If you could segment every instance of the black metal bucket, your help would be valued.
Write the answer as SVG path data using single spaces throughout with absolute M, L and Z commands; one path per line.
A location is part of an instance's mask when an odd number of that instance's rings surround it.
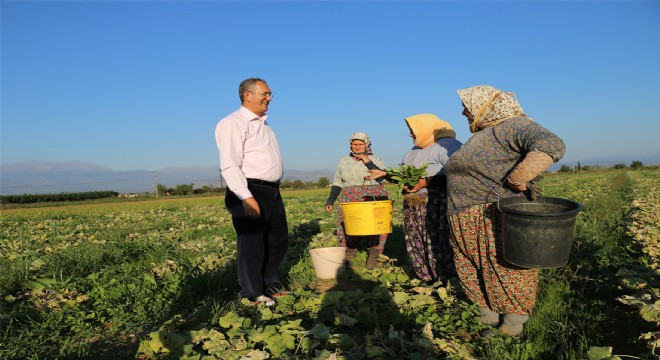
M 585 208 L 582 204 L 567 199 L 548 197 L 541 197 L 531 202 L 525 197 L 511 197 L 498 200 L 498 207 L 501 211 L 502 219 L 502 247 L 504 259 L 511 264 L 527 268 L 556 268 L 564 266 L 568 263 L 570 251 L 575 234 L 576 215 Z

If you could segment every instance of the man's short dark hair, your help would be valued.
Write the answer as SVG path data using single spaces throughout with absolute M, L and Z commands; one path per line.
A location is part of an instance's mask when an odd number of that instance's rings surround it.
M 267 84 L 266 81 L 260 78 L 249 78 L 241 82 L 239 86 L 239 97 L 242 104 L 244 100 L 244 94 L 246 91 L 250 91 L 255 85 L 258 82 L 262 82 L 266 84 Z

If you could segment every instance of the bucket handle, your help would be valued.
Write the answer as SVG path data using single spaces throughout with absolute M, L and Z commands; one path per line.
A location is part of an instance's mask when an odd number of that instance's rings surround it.
M 340 265 L 342 265 L 346 262 L 337 262 L 333 260 L 327 258 L 322 255 L 322 253 L 316 253 L 316 257 L 317 256 L 327 261 L 328 262 Z
M 488 194 L 486 200 L 487 201 L 488 200 L 488 196 L 496 189 L 498 185 L 503 188 L 505 187 L 504 183 L 507 181 L 510 175 L 510 171 L 498 184 L 494 186 Z M 496 208 L 501 211 L 500 204 L 500 198 L 501 198 L 499 193 L 496 193 L 497 198 L 496 201 Z
M 373 185 L 374 180 L 370 179 L 364 179 L 363 182 L 362 187 L 365 187 L 366 182 L 368 181 L 371 183 L 368 185 Z M 374 194 L 372 194 L 373 199 L 372 202 L 376 202 L 376 195 Z
M 508 179 L 511 173 L 509 173 L 497 184 L 504 188 L 504 184 Z M 500 204 L 500 196 L 498 192 L 497 194 L 497 199 L 496 201 L 497 209 L 501 211 Z M 497 186 L 496 184 L 487 195 L 486 197 L 486 201 L 488 201 L 488 198 L 493 191 L 494 191 Z M 560 180 L 558 181 L 560 185 L 566 185 L 566 182 L 562 181 L 562 179 L 558 179 Z M 543 174 L 544 173 L 540 174 L 543 175 Z

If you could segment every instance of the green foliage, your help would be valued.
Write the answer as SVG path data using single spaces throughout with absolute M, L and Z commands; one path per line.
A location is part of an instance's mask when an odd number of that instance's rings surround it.
M 280 186 L 283 189 L 290 189 L 293 187 L 293 183 L 292 181 L 288 179 L 285 179 L 281 181 Z
M 637 160 L 631 162 L 630 168 L 635 169 L 639 169 L 643 167 L 643 163 L 641 161 Z
M 294 180 L 292 184 L 292 187 L 295 189 L 300 189 L 304 187 L 304 182 L 300 180 Z
M 585 210 L 577 218 L 576 235 L 568 267 L 542 272 L 539 298 L 534 314 L 528 323 L 527 336 L 534 341 L 535 359 L 556 359 L 556 349 L 562 349 L 562 357 L 568 359 L 584 359 L 591 346 L 595 344 L 612 345 L 617 354 L 635 354 L 645 359 L 648 355 L 638 341 L 640 333 L 652 329 L 654 325 L 641 322 L 642 317 L 631 317 L 629 311 L 617 304 L 616 300 L 621 301 L 621 286 L 626 284 L 635 287 L 635 291 L 649 287 L 648 283 L 632 281 L 630 274 L 621 271 L 621 267 L 640 268 L 644 262 L 644 256 L 631 256 L 625 229 L 622 225 L 626 215 L 624 210 L 639 186 L 631 176 L 632 172 L 582 173 L 577 181 L 565 180 L 560 177 L 549 177 L 543 185 L 546 195 L 573 199 L 585 204 Z M 652 195 L 648 190 L 644 190 L 644 199 Z M 622 329 L 636 329 L 633 331 L 619 331 Z M 643 271 L 632 273 L 641 275 Z M 657 290 L 649 290 L 649 295 Z
M 168 192 L 168 187 L 162 184 L 157 184 L 156 188 L 157 194 L 161 196 L 167 194 Z
M 576 235 L 568 267 L 541 271 L 537 305 L 526 327 L 524 340 L 502 337 L 483 339 L 477 333 L 486 327 L 476 319 L 478 312 L 455 284 L 426 284 L 412 277 L 402 229 L 401 206 L 394 207 L 394 229 L 379 260 L 381 266 L 371 271 L 365 268 L 366 252 L 356 253 L 356 264 L 334 280 L 316 280 L 308 248 L 336 244 L 336 215 L 324 211 L 327 189 L 283 192 L 289 224 L 289 248 L 281 269 L 291 294 L 277 299 L 276 307 L 256 306 L 238 297 L 235 264 L 235 234 L 221 197 L 177 198 L 167 202 L 147 201 L 127 203 L 10 210 L 0 213 L 0 359 L 75 358 L 113 359 L 117 358 L 244 359 L 365 359 L 370 358 L 433 359 L 437 358 L 556 359 L 583 359 L 624 353 L 644 359 L 654 358 L 642 341 L 654 342 L 659 310 L 656 279 L 657 258 L 656 213 L 659 170 L 641 169 L 637 171 L 607 171 L 545 176 L 544 195 L 573 199 L 583 203 L 586 210 L 577 217 Z M 644 248 L 631 242 L 633 238 L 644 242 Z
M 193 193 L 193 184 L 191 183 L 189 184 L 177 184 L 175 188 L 173 194 L 178 195 L 188 195 Z
M 425 164 L 419 167 L 412 165 L 408 165 L 402 164 L 397 168 L 391 168 L 387 170 L 387 172 L 391 179 L 397 182 L 400 194 L 403 190 L 403 186 L 407 186 L 411 188 L 418 184 L 419 180 L 423 177 L 427 175 L 426 169 L 429 164 Z
M 562 165 L 559 170 L 559 172 L 572 172 L 572 170 L 570 166 L 566 165 Z
M 194 195 L 195 194 L 223 194 L 225 190 L 222 188 L 216 187 L 214 186 L 204 185 L 199 188 L 193 190 Z
M 322 177 L 318 179 L 317 184 L 320 187 L 326 187 L 330 185 L 330 180 L 326 177 Z
M 92 192 L 65 193 L 47 194 L 34 194 L 12 195 L 6 195 L 0 196 L 0 203 L 7 204 L 17 204 L 40 203 L 51 202 L 74 201 L 101 199 L 113 197 L 117 197 L 119 194 L 114 191 L 96 191 Z
M 194 184 L 190 183 L 191 184 L 178 184 L 173 188 L 168 188 L 161 184 L 157 185 L 156 189 L 159 195 L 177 195 L 181 196 L 190 195 L 196 192 L 193 188 Z

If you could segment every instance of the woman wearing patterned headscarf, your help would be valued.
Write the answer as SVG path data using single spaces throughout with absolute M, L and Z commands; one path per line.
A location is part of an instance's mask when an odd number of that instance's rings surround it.
M 361 132 L 355 132 L 349 138 L 349 145 L 350 153 L 340 159 L 336 170 L 329 197 L 324 208 L 331 213 L 334 208 L 333 204 L 339 196 L 339 202 L 357 202 L 369 200 L 386 200 L 388 196 L 386 189 L 378 182 L 371 182 L 365 183 L 365 177 L 369 175 L 368 168 L 385 168 L 384 162 L 372 153 L 370 140 L 368 134 Z M 337 236 L 339 246 L 347 247 L 346 258 L 351 265 L 355 254 L 363 241 L 368 249 L 367 268 L 372 269 L 376 267 L 378 257 L 383 251 L 388 234 L 369 236 L 349 236 L 345 234 L 343 216 L 341 207 L 338 207 Z
M 500 325 L 500 315 L 504 316 L 499 331 L 512 336 L 522 336 L 523 327 L 534 307 L 538 285 L 538 270 L 521 268 L 508 263 L 502 258 L 498 216 L 494 203 L 499 198 L 518 196 L 534 197 L 531 181 L 564 156 L 565 146 L 561 139 L 526 116 L 514 94 L 488 86 L 476 86 L 457 91 L 464 107 L 463 115 L 467 117 L 473 136 L 449 160 L 445 168 L 448 182 L 448 210 L 452 244 L 456 269 L 462 286 L 469 299 L 477 305 L 480 311 L 480 320 L 485 324 L 495 326 Z M 481 334 L 490 337 L 498 331 L 487 330 Z
M 444 172 L 444 167 L 450 156 L 461 147 L 461 142 L 455 139 L 455 133 L 450 124 L 431 114 L 419 114 L 404 119 L 410 132 L 409 136 L 413 139 L 414 145 L 405 155 L 402 160 L 402 165 L 413 165 L 417 168 L 427 164 L 425 177 L 421 178 L 418 184 L 409 189 L 404 186 L 405 191 L 403 209 L 405 239 L 406 247 L 413 268 L 418 278 L 427 282 L 444 281 L 456 275 L 453 262 L 451 246 L 449 242 L 449 229 L 446 216 L 447 206 L 446 178 Z M 385 171 L 373 170 L 369 172 L 372 178 L 385 176 L 386 179 L 391 180 Z

